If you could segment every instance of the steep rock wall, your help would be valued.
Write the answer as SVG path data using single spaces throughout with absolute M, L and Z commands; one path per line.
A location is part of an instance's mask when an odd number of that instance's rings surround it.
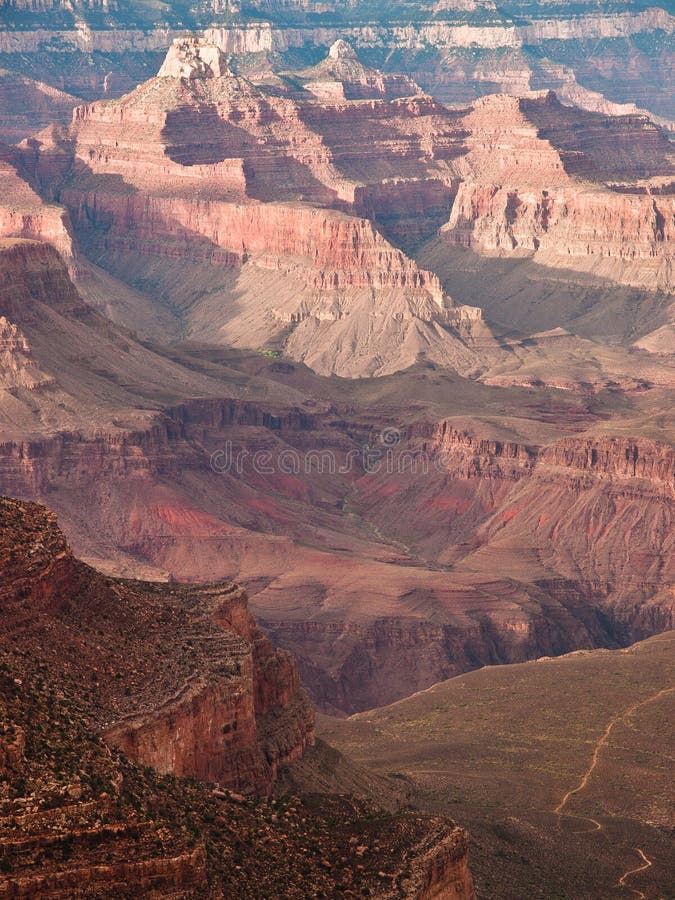
M 250 258 L 262 268 L 283 268 L 288 257 L 295 261 L 301 276 L 309 286 L 327 290 L 354 288 L 405 288 L 427 292 L 439 303 L 443 293 L 436 276 L 422 270 L 379 235 L 367 220 L 352 218 L 336 212 L 275 204 L 228 204 L 215 201 L 149 197 L 136 194 L 124 196 L 94 192 L 84 194 L 66 189 L 61 197 L 69 209 L 76 228 L 93 228 L 93 240 L 100 247 L 120 252 L 126 249 L 155 254 L 179 255 L 232 265 Z
M 564 108 L 551 93 L 519 100 L 502 96 L 487 97 L 477 102 L 463 120 L 469 134 L 467 141 L 468 153 L 461 163 L 463 174 L 447 224 L 440 231 L 444 239 L 491 255 L 533 254 L 545 264 L 574 268 L 576 259 L 614 260 L 618 265 L 613 277 L 672 291 L 672 246 L 675 235 L 675 199 L 671 186 L 673 169 L 668 142 L 657 128 L 640 116 L 605 117 Z M 624 264 L 637 261 L 643 262 L 632 275 Z
M 2 204 L 0 204 L 0 239 L 13 237 L 44 241 L 53 244 L 66 259 L 72 263 L 74 254 L 74 250 L 70 224 L 67 213 L 62 207 L 46 203 L 32 190 L 17 170 L 23 164 L 23 157 L 16 149 L 0 146 L 0 189 L 2 193 Z
M 388 45 L 403 48 L 411 46 L 468 47 L 474 45 L 489 49 L 537 44 L 550 40 L 595 39 L 623 37 L 657 29 L 673 32 L 673 20 L 664 9 L 653 8 L 635 13 L 612 15 L 584 15 L 563 20 L 545 19 L 527 25 L 513 26 L 493 25 L 484 27 L 473 25 L 454 25 L 441 22 L 406 25 L 383 26 L 373 23 L 363 26 L 332 28 L 284 28 L 267 24 L 210 28 L 206 32 L 207 38 L 216 43 L 226 53 L 255 53 L 273 50 L 282 51 L 310 44 L 328 47 L 341 37 L 360 47 Z M 68 30 L 38 28 L 28 31 L 8 31 L 0 35 L 0 52 L 34 52 L 43 44 L 56 37 L 65 44 L 92 51 L 147 50 L 166 49 L 175 35 L 180 37 L 180 31 L 159 28 L 146 30 L 124 28 L 122 24 L 115 32 L 87 28 Z M 26 0 L 25 9 L 33 9 L 32 3 L 38 4 L 36 11 L 42 11 L 41 0 Z
M 102 684 L 90 712 L 108 743 L 123 749 L 131 758 L 158 771 L 216 782 L 243 792 L 268 793 L 279 766 L 296 759 L 313 739 L 313 712 L 300 686 L 294 662 L 288 653 L 274 650 L 249 617 L 245 593 L 229 585 L 175 589 L 138 582 L 114 582 L 75 560 L 53 516 L 37 506 L 2 500 L 0 504 L 2 539 L 0 560 L 2 613 L 0 635 L 36 646 L 68 693 L 84 680 Z M 144 680 L 135 683 L 131 663 L 125 671 L 121 660 L 132 654 L 133 667 L 145 656 Z M 72 616 L 79 617 L 82 632 L 77 641 L 77 652 L 73 656 L 69 623 Z M 99 623 L 109 623 L 92 642 L 89 629 L 92 612 Z M 52 643 L 62 644 L 60 657 L 51 661 L 48 651 Z M 163 622 L 161 634 L 148 627 L 148 616 Z M 86 603 L 95 594 L 95 611 Z M 118 675 L 108 677 L 108 669 L 117 669 Z M 185 657 L 185 640 L 192 651 Z

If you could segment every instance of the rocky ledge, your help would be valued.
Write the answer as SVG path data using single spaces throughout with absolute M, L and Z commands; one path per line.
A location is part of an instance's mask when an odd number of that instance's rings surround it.
M 474 893 L 467 865 L 467 834 L 448 819 L 379 811 L 370 800 L 321 795 L 250 798 L 226 788 L 267 794 L 280 765 L 292 760 L 313 737 L 313 713 L 300 687 L 291 655 L 274 650 L 249 616 L 243 592 L 233 584 L 194 588 L 107 579 L 74 558 L 52 514 L 39 505 L 0 498 L 0 898 L 114 896 L 127 889 L 135 897 L 277 897 L 364 896 L 394 898 L 472 900 Z
M 245 593 L 235 585 L 223 584 L 197 588 L 108 579 L 74 558 L 53 516 L 39 506 L 4 499 L 0 503 L 0 643 L 15 642 L 44 662 L 46 669 L 110 745 L 121 748 L 131 758 L 162 773 L 194 777 L 245 793 L 268 794 L 280 765 L 297 758 L 313 739 L 313 711 L 300 685 L 294 661 L 286 651 L 275 651 L 248 614 Z

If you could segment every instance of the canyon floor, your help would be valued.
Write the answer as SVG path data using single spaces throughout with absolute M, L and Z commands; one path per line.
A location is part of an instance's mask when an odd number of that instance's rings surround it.
M 616 651 L 580 651 L 555 659 L 544 659 L 513 666 L 489 667 L 454 678 L 390 706 L 339 720 L 321 716 L 318 729 L 325 739 L 376 772 L 404 776 L 414 787 L 414 803 L 418 808 L 451 814 L 466 824 L 471 834 L 471 864 L 479 896 L 506 898 L 538 897 L 585 898 L 636 896 L 655 898 L 668 896 L 673 884 L 671 793 L 674 693 L 673 636 L 671 632 Z

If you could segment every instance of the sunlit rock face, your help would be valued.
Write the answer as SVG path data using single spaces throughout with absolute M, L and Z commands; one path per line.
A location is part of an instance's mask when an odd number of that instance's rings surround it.
M 185 37 L 174 40 L 158 73 L 158 77 L 185 78 L 189 79 L 221 77 L 232 74 L 221 51 L 214 45 L 196 37 Z

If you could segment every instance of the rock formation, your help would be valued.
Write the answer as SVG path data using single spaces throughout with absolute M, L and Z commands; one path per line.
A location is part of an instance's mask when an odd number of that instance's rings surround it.
M 567 109 L 551 94 L 525 98 L 489 97 L 463 112 L 446 110 L 408 81 L 392 79 L 362 65 L 344 40 L 317 66 L 301 74 L 294 90 L 275 84 L 257 86 L 231 71 L 217 46 L 196 38 L 181 38 L 172 47 L 159 75 L 123 98 L 76 109 L 71 129 L 39 135 L 22 149 L 22 162 L 46 196 L 63 202 L 88 256 L 130 284 L 154 284 L 151 304 L 171 292 L 173 308 L 190 338 L 246 347 L 282 348 L 320 373 L 357 377 L 388 374 L 413 364 L 420 356 L 474 376 L 500 354 L 474 303 L 456 308 L 434 273 L 420 267 L 399 248 L 417 248 L 445 221 L 432 260 L 439 273 L 448 270 L 442 247 L 463 246 L 483 254 L 528 255 L 545 266 L 595 274 L 628 285 L 672 291 L 672 164 L 668 142 L 659 129 L 637 116 L 614 118 Z M 157 265 L 158 258 L 184 261 L 184 265 Z
M 74 558 L 54 520 L 38 508 L 2 501 L 3 546 L 8 554 L 2 563 L 3 630 L 48 661 L 50 676 L 70 695 L 84 679 L 94 686 L 83 708 L 109 744 L 123 749 L 128 757 L 161 773 L 215 782 L 238 791 L 269 793 L 279 766 L 293 761 L 313 739 L 313 716 L 289 654 L 274 650 L 249 617 L 244 592 L 229 584 L 205 588 L 173 588 L 107 580 Z M 106 633 L 95 631 L 95 621 L 109 622 Z M 26 533 L 18 549 L 11 544 Z
M 0 895 L 70 897 L 75 890 L 109 894 L 122 882 L 138 896 L 185 896 L 186 892 L 242 896 L 291 894 L 302 868 L 302 883 L 329 893 L 346 884 L 383 898 L 392 897 L 391 884 L 404 880 L 408 896 L 421 899 L 433 894 L 468 900 L 474 896 L 467 861 L 467 835 L 449 820 L 406 815 L 395 821 L 358 801 L 323 796 L 321 810 L 297 797 L 260 805 L 228 790 L 268 793 L 280 765 L 293 761 L 313 738 L 313 714 L 298 684 L 295 666 L 288 653 L 273 650 L 250 618 L 244 593 L 234 585 L 191 587 L 108 579 L 74 558 L 53 516 L 42 506 L 0 498 L 0 850 Z M 377 848 L 370 848 L 369 830 L 378 835 Z M 336 822 L 345 838 L 335 838 Z
M 385 74 L 362 64 L 353 48 L 343 40 L 337 40 L 329 49 L 328 57 L 317 65 L 301 73 L 302 82 L 305 88 L 319 98 L 327 101 L 375 99 L 394 99 L 404 97 L 411 97 L 422 93 L 419 87 L 410 79 L 402 75 Z
M 0 34 L 0 50 L 11 67 L 86 99 L 122 93 L 147 78 L 175 37 L 204 28 L 225 53 L 238 55 L 241 65 L 256 65 L 262 53 L 315 62 L 318 48 L 327 51 L 334 42 L 345 39 L 371 64 L 411 78 L 445 102 L 465 104 L 488 92 L 519 94 L 532 89 L 570 90 L 569 98 L 596 110 L 599 103 L 632 103 L 673 123 L 672 88 L 665 74 L 672 66 L 673 13 L 665 2 L 645 9 L 618 8 L 610 2 L 538 5 L 517 0 L 503 8 L 491 2 L 409 2 L 392 8 L 366 2 L 351 3 L 263 0 L 248 4 L 243 14 L 239 0 L 212 0 L 187 8 L 150 9 L 114 3 L 20 0 L 3 5 L 0 21 L 10 26 Z
M 34 388 L 49 381 L 48 377 L 43 374 L 34 365 L 31 358 L 31 348 L 26 338 L 17 325 L 7 320 L 4 316 L 0 316 L 0 389 L 6 390 L 19 387 Z
M 614 260 L 614 280 L 644 284 L 672 291 L 671 258 L 675 219 L 675 201 L 672 191 L 673 168 L 669 143 L 657 127 L 639 117 L 612 118 L 565 109 L 553 94 L 520 101 L 504 97 L 490 97 L 478 103 L 464 121 L 471 136 L 467 141 L 469 149 L 465 162 L 471 172 L 461 184 L 449 220 L 441 233 L 446 240 L 490 254 L 534 253 L 543 264 L 573 269 L 585 259 Z M 632 271 L 622 269 L 622 262 L 645 261 Z
M 73 109 L 78 103 L 77 99 L 48 85 L 7 70 L 0 70 L 0 141 L 11 144 L 16 143 L 51 124 L 67 125 L 71 118 Z
M 257 86 L 229 69 L 216 46 L 181 38 L 172 49 L 163 72 L 121 99 L 79 106 L 69 129 L 52 128 L 10 151 L 9 175 L 38 211 L 56 210 L 78 239 L 84 261 L 105 265 L 107 282 L 131 311 L 144 296 L 161 337 L 160 309 L 173 316 L 193 344 L 162 352 L 111 326 L 82 301 L 53 249 L 21 241 L 3 248 L 0 267 L 11 289 L 0 304 L 10 376 L 1 401 L 3 490 L 30 497 L 51 496 L 77 546 L 117 571 L 175 573 L 194 580 L 236 578 L 251 585 L 256 614 L 279 642 L 297 653 L 303 677 L 324 706 L 354 711 L 481 664 L 621 643 L 669 626 L 673 616 L 666 580 L 670 494 L 667 431 L 660 416 L 673 382 L 672 367 L 647 353 L 583 340 L 563 328 L 494 339 L 476 308 L 454 306 L 432 268 L 447 276 L 439 262 L 460 244 L 549 266 L 583 267 L 588 257 L 618 266 L 615 275 L 668 284 L 670 150 L 661 132 L 641 117 L 612 118 L 566 109 L 550 94 L 490 98 L 451 112 L 420 91 L 405 97 L 319 100 L 304 77 Z M 363 454 L 390 423 L 405 423 L 406 439 L 394 447 L 391 471 L 369 472 Z M 377 388 L 320 379 L 288 361 L 270 362 L 263 378 L 250 381 L 261 360 L 284 352 L 323 374 L 392 377 Z M 319 69 L 344 84 L 368 71 L 340 44 Z M 269 454 L 272 465 L 220 471 L 212 460 L 227 444 L 232 452 Z M 282 469 L 283 453 L 327 453 L 332 471 Z M 428 267 L 418 265 L 399 245 L 416 245 L 448 218 Z M 666 297 L 638 328 L 627 322 L 630 341 L 665 327 Z M 150 748 L 156 725 L 135 720 L 124 741 Z M 414 470 L 420 452 L 433 467 L 420 485 Z M 183 700 L 201 705 L 198 687 Z M 385 404 L 372 412 L 371 389 Z M 232 364 L 224 345 L 240 349 Z
M 353 376 L 385 374 L 410 365 L 423 352 L 440 363 L 471 372 L 479 365 L 470 341 L 472 321 L 481 324 L 478 310 L 455 310 L 436 279 L 389 242 L 361 213 L 391 219 L 393 231 L 400 231 L 425 208 L 426 195 L 435 196 L 428 213 L 434 223 L 455 189 L 448 160 L 459 151 L 460 136 L 450 133 L 442 108 L 420 93 L 407 99 L 378 99 L 366 105 L 356 100 L 325 107 L 306 92 L 304 99 L 267 94 L 230 72 L 217 47 L 194 39 L 177 40 L 158 76 L 120 100 L 77 108 L 69 132 L 39 135 L 24 150 L 25 165 L 31 167 L 45 194 L 64 202 L 89 257 L 113 269 L 123 257 L 128 279 L 161 257 L 222 267 L 222 293 L 186 298 L 186 321 L 192 335 L 244 347 L 275 341 L 320 372 Z M 386 157 L 369 174 L 354 147 L 333 148 L 350 118 L 380 141 Z M 413 197 L 420 180 L 426 186 L 400 225 L 391 214 L 403 198 Z M 392 145 L 381 125 L 390 121 L 401 125 L 401 140 Z M 402 178 L 388 178 L 397 159 L 402 159 Z M 341 55 L 329 63 L 355 63 Z M 381 79 L 385 96 L 391 79 Z M 365 74 L 366 81 L 381 77 Z
M 175 39 L 158 73 L 158 77 L 194 79 L 200 79 L 222 77 L 232 74 L 229 69 L 222 53 L 215 45 L 206 44 L 196 37 L 186 37 Z
M 24 173 L 20 171 L 23 161 L 21 154 L 13 148 L 0 145 L 0 187 L 2 191 L 2 203 L 0 207 L 0 238 L 11 237 L 45 241 L 53 244 L 66 259 L 73 261 L 74 251 L 70 221 L 63 207 L 44 202 L 28 183 Z
M 9 12 L 16 27 L 0 31 L 2 60 L 35 43 L 35 60 L 52 60 L 44 45 L 61 22 L 60 77 L 85 87 L 69 122 L 59 94 L 52 124 L 0 153 L 0 491 L 53 506 L 80 562 L 47 512 L 24 502 L 0 500 L 0 895 L 109 891 L 122 881 L 168 896 L 195 893 L 270 896 L 301 882 L 306 894 L 470 898 L 465 835 L 451 825 L 403 815 L 377 821 L 378 841 L 360 843 L 369 813 L 355 800 L 282 800 L 268 799 L 282 769 L 298 760 L 313 739 L 313 715 L 300 681 L 324 711 L 350 714 L 395 700 L 472 669 L 597 648 L 617 648 L 672 628 L 674 456 L 672 451 L 674 162 L 668 135 L 640 110 L 662 105 L 656 83 L 628 107 L 576 82 L 579 58 L 558 62 L 567 51 L 582 56 L 592 34 L 604 44 L 581 67 L 612 66 L 611 37 L 633 46 L 635 67 L 647 67 L 645 46 L 672 24 L 665 11 L 538 13 L 512 2 L 512 19 L 491 2 L 410 2 L 382 29 L 377 6 L 268 0 L 253 3 L 267 21 L 238 26 L 239 3 L 201 3 L 183 15 L 205 26 L 224 15 L 206 37 L 176 35 L 176 11 L 167 8 L 161 34 L 154 8 L 103 3 L 17 0 Z M 14 114 L 33 86 L 16 76 L 3 125 L 14 140 L 27 122 Z M 452 88 L 463 108 L 445 106 L 402 70 Z M 593 112 L 565 105 L 544 87 L 553 80 Z M 85 70 L 80 62 L 95 55 L 110 66 L 101 100 L 98 62 Z M 129 49 L 124 79 L 115 71 L 116 42 Z M 38 12 L 48 26 L 31 31 Z

